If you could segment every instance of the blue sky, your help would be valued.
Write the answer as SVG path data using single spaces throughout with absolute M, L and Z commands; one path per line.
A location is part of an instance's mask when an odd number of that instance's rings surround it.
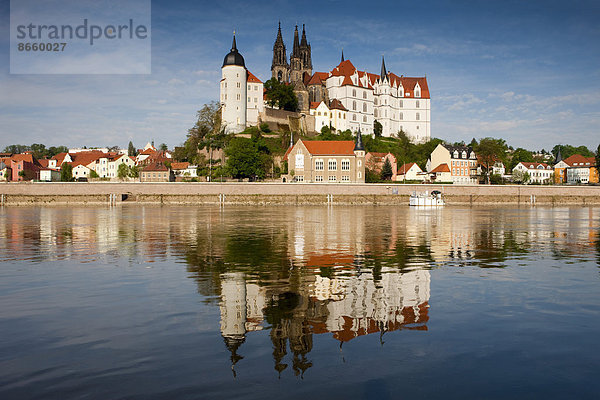
M 255 2 L 152 1 L 152 73 L 148 75 L 10 75 L 9 70 L 9 0 L 0 0 L 0 148 L 13 143 L 79 146 L 126 146 L 130 139 L 139 147 L 151 140 L 173 146 L 184 142 L 187 130 L 194 124 L 196 111 L 205 103 L 217 99 L 221 63 L 231 45 L 232 31 L 236 29 L 238 47 L 251 71 L 265 82 L 270 76 L 270 66 L 277 25 L 281 21 L 286 46 L 291 49 L 294 25 L 305 23 L 315 71 L 329 71 L 338 64 L 341 48 L 358 69 L 379 73 L 382 53 L 389 71 L 410 76 L 427 76 L 431 94 L 431 135 L 453 142 L 489 136 L 503 138 L 512 146 L 548 150 L 556 144 L 586 145 L 595 150 L 600 139 L 600 1 L 435 1 L 429 0 L 402 2 L 303 1 Z

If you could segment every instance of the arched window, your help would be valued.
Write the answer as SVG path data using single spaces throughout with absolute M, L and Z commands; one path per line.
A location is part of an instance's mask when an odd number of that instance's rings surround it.
M 352 94 L 353 97 L 356 97 L 356 89 L 353 89 Z
M 282 80 L 282 71 L 279 71 L 278 74 L 278 81 L 281 82 Z
M 416 119 L 417 121 L 420 120 L 420 114 L 418 111 L 416 114 Z
M 374 117 L 377 117 L 378 115 L 376 108 L 374 111 Z
M 367 91 L 363 92 L 363 99 L 366 99 L 367 97 L 367 93 L 365 92 Z
M 399 120 L 403 120 L 403 114 L 401 111 L 399 114 Z
M 363 112 L 367 112 L 367 104 L 365 103 L 363 103 Z
M 353 121 L 356 121 L 356 114 L 353 114 Z
M 401 99 L 399 102 L 399 108 L 403 108 L 403 102 Z
M 353 106 L 352 107 L 355 112 L 357 108 L 356 105 L 356 101 L 353 101 Z

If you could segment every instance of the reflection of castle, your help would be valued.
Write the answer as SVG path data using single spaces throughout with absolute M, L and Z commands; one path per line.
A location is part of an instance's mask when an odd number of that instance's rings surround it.
M 242 357 L 237 352 L 245 341 L 247 332 L 261 329 L 264 322 L 271 324 L 270 335 L 273 347 L 274 368 L 280 373 L 289 365 L 284 361 L 289 347 L 292 354 L 292 367 L 296 375 L 303 374 L 312 364 L 308 357 L 312 347 L 312 334 L 332 333 L 334 338 L 342 342 L 370 333 L 394 331 L 404 328 L 426 330 L 425 324 L 428 320 L 428 305 L 430 289 L 430 271 L 420 270 L 403 273 L 387 268 L 379 280 L 375 280 L 372 274 L 367 273 L 344 277 L 325 277 L 318 275 L 306 275 L 295 291 L 290 291 L 289 285 L 270 287 L 260 286 L 253 282 L 245 280 L 245 275 L 240 272 L 221 274 L 221 333 L 231 354 L 232 369 Z

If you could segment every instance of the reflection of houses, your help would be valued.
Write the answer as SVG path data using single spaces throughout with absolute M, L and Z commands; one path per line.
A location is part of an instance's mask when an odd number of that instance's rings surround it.
M 398 330 L 407 325 L 422 324 L 428 322 L 428 304 L 430 293 L 430 271 L 420 270 L 403 273 L 389 270 L 385 272 L 379 281 L 374 281 L 372 274 L 362 274 L 350 277 L 329 278 L 317 276 L 313 286 L 312 295 L 317 300 L 327 302 L 327 319 L 325 323 L 312 326 L 316 333 L 332 332 L 335 338 L 341 341 L 347 341 L 356 337 L 376 332 L 382 332 Z M 426 329 L 426 325 L 421 325 L 415 329 Z

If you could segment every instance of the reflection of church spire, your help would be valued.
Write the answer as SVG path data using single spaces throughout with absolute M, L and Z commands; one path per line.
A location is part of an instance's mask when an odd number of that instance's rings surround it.
M 274 370 L 278 371 L 280 377 L 282 371 L 286 369 L 288 365 L 281 362 L 287 353 L 287 338 L 283 335 L 281 327 L 272 327 L 270 334 L 271 339 L 273 347 Z
M 245 341 L 245 336 L 223 336 L 224 341 L 226 346 L 231 354 L 230 361 L 231 359 L 231 367 L 234 378 L 237 376 L 235 369 L 235 366 L 237 362 L 244 358 L 244 357 L 236 353 L 238 349 Z

